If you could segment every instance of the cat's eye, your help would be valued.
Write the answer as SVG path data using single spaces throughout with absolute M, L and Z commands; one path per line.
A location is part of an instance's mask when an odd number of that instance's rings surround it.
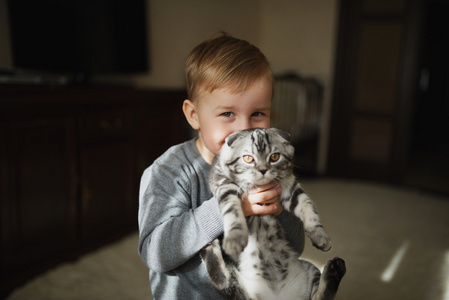
M 279 160 L 280 156 L 280 154 L 278 153 L 273 153 L 272 155 L 271 153 L 270 160 L 271 162 L 275 162 Z
M 252 156 L 248 155 L 244 155 L 243 158 L 243 159 L 246 163 L 250 163 L 254 161 L 254 158 Z

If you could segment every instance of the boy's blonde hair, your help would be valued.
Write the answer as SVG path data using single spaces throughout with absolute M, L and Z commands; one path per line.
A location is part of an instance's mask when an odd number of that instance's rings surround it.
M 252 83 L 256 80 L 265 76 L 273 83 L 273 75 L 268 61 L 262 52 L 255 46 L 246 41 L 235 38 L 226 33 L 222 33 L 219 37 L 201 43 L 192 50 L 186 61 L 186 76 L 188 92 L 188 96 L 191 101 L 196 101 L 202 92 L 211 92 L 218 88 L 229 88 L 230 93 L 238 93 L 243 91 Z

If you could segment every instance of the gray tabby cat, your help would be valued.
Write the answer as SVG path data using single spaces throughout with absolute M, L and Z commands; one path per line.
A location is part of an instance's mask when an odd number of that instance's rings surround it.
M 256 300 L 273 299 L 333 299 L 341 279 L 345 273 L 345 263 L 341 258 L 335 258 L 327 263 L 322 275 L 314 265 L 306 261 L 298 259 L 298 254 L 288 245 L 283 230 L 275 217 L 271 215 L 265 216 L 253 215 L 245 219 L 240 202 L 250 189 L 276 181 L 280 183 L 282 191 L 280 201 L 286 210 L 293 213 L 301 219 L 306 233 L 315 247 L 324 251 L 331 250 L 331 242 L 324 230 L 313 203 L 301 188 L 293 173 L 293 160 L 294 148 L 289 142 L 289 134 L 279 130 L 272 128 L 270 129 L 250 129 L 237 132 L 227 137 L 220 154 L 213 162 L 210 177 L 210 187 L 219 204 L 224 224 L 224 237 L 221 245 L 217 239 L 203 249 L 200 253 L 214 286 L 228 299 Z

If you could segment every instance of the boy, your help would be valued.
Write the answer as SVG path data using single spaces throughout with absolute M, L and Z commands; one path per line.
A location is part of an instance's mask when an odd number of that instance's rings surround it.
M 269 63 L 259 49 L 245 41 L 224 34 L 219 37 L 202 43 L 193 49 L 186 62 L 186 73 L 189 99 L 184 101 L 182 108 L 188 122 L 198 133 L 198 138 L 172 147 L 152 164 L 144 173 L 141 181 L 139 205 L 139 254 L 150 270 L 150 279 L 153 299 L 223 299 L 213 287 L 198 253 L 201 249 L 216 238 L 223 234 L 223 225 L 217 201 L 209 191 L 208 176 L 213 157 L 218 155 L 226 137 L 236 131 L 249 128 L 267 128 L 270 124 L 270 110 L 273 80 Z M 283 209 L 279 202 L 280 188 L 274 183 L 254 189 L 247 198 L 241 202 L 245 216 L 256 214 L 273 214 L 278 218 L 292 247 L 301 255 L 304 247 L 304 235 L 301 221 Z

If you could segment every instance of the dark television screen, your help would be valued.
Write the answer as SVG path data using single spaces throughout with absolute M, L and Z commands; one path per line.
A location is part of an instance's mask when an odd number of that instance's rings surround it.
M 13 62 L 14 68 L 26 70 L 41 71 L 94 74 L 104 73 L 141 72 L 148 70 L 148 63 L 145 0 L 9 0 L 8 3 Z

